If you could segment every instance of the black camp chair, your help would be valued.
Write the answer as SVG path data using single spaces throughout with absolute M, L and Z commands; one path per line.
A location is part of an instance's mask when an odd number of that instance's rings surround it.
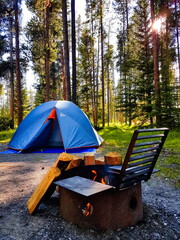
M 159 170 L 154 169 L 156 163 L 165 141 L 169 130 L 168 128 L 157 128 L 155 129 L 151 129 L 135 130 L 128 148 L 123 164 L 119 166 L 112 166 L 111 169 L 113 172 L 118 174 L 118 183 L 117 188 L 120 189 L 130 186 L 142 181 L 146 181 L 150 178 L 152 173 L 159 171 Z

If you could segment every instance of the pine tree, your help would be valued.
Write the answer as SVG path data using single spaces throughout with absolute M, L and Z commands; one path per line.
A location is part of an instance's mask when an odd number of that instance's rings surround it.
M 118 85 L 119 90 L 117 96 L 117 111 L 123 112 L 124 114 L 125 119 L 125 123 L 127 123 L 129 119 L 129 125 L 131 125 L 131 92 L 129 92 L 129 90 L 131 91 L 131 78 L 128 74 L 130 66 L 128 59 L 130 53 L 129 48 L 128 39 L 129 41 L 129 1 L 127 0 L 120 1 L 116 0 L 116 9 L 117 13 L 121 15 L 120 22 L 121 22 L 120 29 L 118 36 L 117 35 L 118 41 L 118 52 L 119 52 L 118 56 L 117 67 L 119 67 L 120 75 L 120 81 Z
M 76 90 L 77 86 L 76 77 L 76 42 L 75 25 L 75 0 L 71 0 L 71 27 L 72 43 L 72 100 L 75 104 L 76 102 L 76 94 L 77 96 Z
M 138 100 L 138 111 L 136 111 L 138 115 L 143 117 L 145 122 L 149 118 L 151 124 L 153 124 L 153 108 L 154 108 L 153 104 L 154 100 L 153 73 L 153 65 L 152 50 L 151 46 L 152 38 L 150 23 L 150 19 L 149 15 L 150 7 L 148 3 L 141 0 L 137 2 L 137 5 L 134 10 L 134 14 L 132 20 L 133 27 L 131 39 L 132 39 L 131 45 L 134 45 L 133 51 L 134 55 L 134 59 L 135 65 L 137 69 L 138 78 L 136 83 L 134 87 L 136 96 L 136 103 Z M 137 115 L 134 116 L 137 117 Z
M 39 104 L 50 99 L 54 99 L 57 98 L 57 88 L 60 84 L 58 83 L 60 78 L 60 69 L 62 68 L 60 58 L 60 44 L 62 41 L 62 24 L 60 12 L 61 12 L 61 3 L 58 1 L 50 1 L 42 0 L 36 1 L 32 0 L 27 2 L 28 9 L 33 13 L 33 17 L 28 24 L 26 33 L 29 40 L 29 45 L 31 46 L 33 69 L 39 77 L 38 82 L 36 85 L 37 94 L 36 99 L 36 104 Z
M 63 28 L 63 33 L 64 47 L 64 51 L 65 67 L 65 77 L 67 84 L 67 100 L 71 101 L 71 90 L 70 77 L 69 60 L 69 47 L 68 32 L 67 15 L 67 5 L 66 0 L 62 0 L 62 12 Z
M 104 88 L 105 90 L 104 81 L 104 40 L 103 19 L 103 0 L 100 0 L 100 21 L 101 37 L 101 71 L 102 87 L 102 125 L 104 128 L 105 124 L 105 97 Z
M 81 39 L 81 43 L 79 46 L 79 51 L 81 66 L 81 72 L 80 79 L 81 85 L 80 83 L 80 88 L 79 105 L 83 108 L 85 112 L 90 118 L 92 117 L 90 109 L 92 105 L 90 104 L 91 102 L 92 97 L 91 88 L 91 43 L 92 39 L 86 27 L 82 33 Z

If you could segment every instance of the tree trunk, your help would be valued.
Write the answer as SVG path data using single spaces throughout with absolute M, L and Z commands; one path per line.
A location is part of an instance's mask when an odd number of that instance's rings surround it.
M 45 76 L 46 86 L 46 90 L 45 101 L 48 102 L 49 100 L 49 96 L 50 80 L 50 67 L 49 60 L 50 56 L 49 43 L 49 5 L 47 5 L 46 8 L 46 24 L 45 41 Z
M 169 31 L 168 18 L 166 18 L 166 33 L 165 37 L 166 45 L 166 52 L 165 56 L 166 60 L 165 77 L 165 79 L 164 83 L 165 89 L 168 89 L 170 81 L 170 63 L 169 48 Z M 169 100 L 170 99 L 165 98 L 165 106 L 167 110 L 169 104 L 169 102 L 168 104 Z M 167 14 L 169 11 L 168 0 L 166 0 L 166 3 L 165 3 Z M 171 111 L 169 108 L 169 115 L 171 115 Z
M 69 60 L 69 52 L 68 37 L 68 33 L 67 16 L 67 5 L 66 0 L 62 0 L 62 13 L 63 27 L 63 31 L 64 47 L 64 52 L 65 68 L 65 77 L 67 84 L 67 100 L 71 101 L 71 94 L 70 77 Z
M 53 62 L 51 66 L 52 76 L 53 87 L 52 90 L 53 90 L 52 94 L 53 100 L 56 100 L 57 96 L 56 95 L 56 78 L 55 73 L 56 69 L 55 66 L 55 62 Z
M 159 81 L 158 64 L 158 60 L 157 43 L 157 37 L 156 30 L 152 28 L 153 45 L 153 50 L 154 66 L 154 76 L 155 92 L 155 97 L 156 113 L 156 122 L 159 127 L 160 121 L 160 115 L 159 117 L 160 109 L 159 92 Z M 154 0 L 151 0 L 151 13 L 152 25 L 153 27 L 155 17 L 154 6 Z
M 95 89 L 96 91 L 95 86 L 95 61 L 94 50 L 93 49 L 93 52 L 92 61 L 93 73 L 92 77 L 93 81 L 93 114 L 94 126 L 98 125 L 97 124 L 96 113 L 97 106 L 96 105 L 96 98 Z M 94 49 L 94 40 L 93 41 L 93 48 Z
M 108 115 L 108 125 L 109 127 L 110 115 L 110 107 L 109 98 L 110 96 L 109 97 L 110 82 L 110 78 L 109 74 L 110 76 L 109 70 L 110 72 L 110 65 L 109 67 L 110 63 L 109 58 L 108 56 L 107 67 L 107 101 Z M 109 53 L 109 35 L 108 37 L 108 55 Z M 109 33 L 107 34 L 110 34 L 110 30 L 109 28 Z
M 104 128 L 105 124 L 105 110 L 104 95 L 104 48 L 103 50 L 104 46 L 104 42 L 103 29 L 103 10 L 102 12 L 103 7 L 102 0 L 100 0 L 100 16 L 101 32 L 101 60 L 102 76 L 102 124 Z
M 96 107 L 95 91 L 95 62 L 94 45 L 94 22 L 93 18 L 92 9 L 91 10 L 91 36 L 92 36 L 91 40 L 91 44 L 92 60 L 92 87 L 91 91 L 92 93 L 92 105 L 93 117 L 93 121 L 95 127 L 97 122 L 96 117 L 96 109 L 97 105 Z
M 13 62 L 13 41 L 12 30 L 13 32 L 12 27 L 12 17 L 10 13 L 9 18 L 9 26 L 10 42 L 10 83 L 11 91 L 10 108 L 10 113 L 12 124 L 11 122 L 11 126 L 14 130 L 14 79 Z
M 72 100 L 75 104 L 76 102 L 76 84 L 77 86 L 76 79 L 76 44 L 75 27 L 75 0 L 71 0 L 71 22 L 72 38 L 72 87 L 73 85 L 72 94 Z
M 17 110 L 18 122 L 18 126 L 21 123 L 22 119 L 22 108 L 21 91 L 21 81 L 20 70 L 19 53 L 19 29 L 18 12 L 18 0 L 15 0 L 15 30 L 16 46 L 16 83 L 17 99 Z
M 98 97 L 99 93 L 99 80 L 98 82 L 99 76 L 99 57 L 100 43 L 99 38 L 100 40 L 100 29 L 99 27 L 98 34 L 98 43 L 97 58 L 97 65 L 96 80 L 96 114 L 95 112 L 96 116 L 96 121 L 95 125 L 97 128 L 98 124 L 98 111 L 99 99 L 99 95 Z
M 64 59 L 63 48 L 61 45 L 61 60 L 62 74 L 63 88 L 63 99 L 66 100 L 67 100 L 67 83 L 65 77 L 65 70 Z
M 180 51 L 179 36 L 179 20 L 177 10 L 177 5 L 176 1 L 178 0 L 175 0 L 175 11 L 176 25 L 176 32 L 177 46 L 178 61 L 179 78 L 179 84 L 180 82 Z

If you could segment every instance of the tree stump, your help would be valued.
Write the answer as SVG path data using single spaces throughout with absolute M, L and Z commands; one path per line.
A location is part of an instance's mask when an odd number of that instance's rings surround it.
M 120 154 L 116 152 L 108 152 L 110 153 L 106 153 L 104 157 L 105 159 L 105 164 L 112 165 L 121 165 L 122 163 L 122 158 Z

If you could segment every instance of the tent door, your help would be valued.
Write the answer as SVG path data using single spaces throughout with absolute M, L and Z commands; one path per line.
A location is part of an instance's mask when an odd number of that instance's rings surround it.
M 49 139 L 47 146 L 50 147 L 63 147 L 63 143 L 61 134 L 59 126 L 59 123 L 57 117 L 56 117 L 54 125 L 54 128 L 52 134 Z

